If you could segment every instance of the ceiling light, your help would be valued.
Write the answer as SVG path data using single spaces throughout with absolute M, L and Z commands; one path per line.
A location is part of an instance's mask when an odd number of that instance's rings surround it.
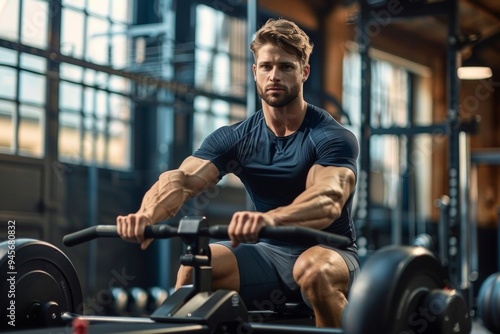
M 477 80 L 490 78 L 492 76 L 492 72 L 491 68 L 484 66 L 464 66 L 459 68 L 458 67 L 457 74 L 459 79 L 464 80 Z

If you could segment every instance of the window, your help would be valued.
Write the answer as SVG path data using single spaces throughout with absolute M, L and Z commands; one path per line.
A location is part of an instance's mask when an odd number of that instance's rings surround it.
M 63 63 L 60 70 L 61 79 L 60 83 L 59 118 L 59 152 L 60 160 L 76 164 L 95 164 L 109 168 L 126 169 L 131 168 L 131 147 L 132 107 L 129 93 L 131 84 L 127 79 L 97 72 L 72 65 Z
M 430 215 L 430 208 L 427 203 L 430 195 L 430 184 L 419 182 L 410 190 L 415 203 L 402 203 L 401 194 L 402 178 L 428 179 L 431 172 L 431 134 L 421 134 L 417 136 L 397 135 L 371 135 L 370 140 L 371 178 L 372 187 L 376 184 L 376 192 L 372 190 L 371 201 L 377 204 L 393 208 L 403 205 L 412 209 L 411 215 L 415 215 L 414 220 L 419 221 L 425 221 L 426 215 Z M 389 55 L 373 49 L 371 64 L 371 126 L 375 128 L 386 128 L 391 127 L 408 128 L 415 125 L 429 125 L 432 120 L 432 107 L 429 97 L 430 91 L 428 70 L 422 66 Z M 361 115 L 360 93 L 361 89 L 361 62 L 360 55 L 354 51 L 350 51 L 344 59 L 343 88 L 343 105 L 349 116 L 351 128 L 360 139 Z M 414 106 L 412 101 L 418 101 Z
M 131 17 L 130 12 L 131 8 L 130 1 L 89 0 L 85 7 L 85 1 L 64 0 L 62 9 L 61 52 L 69 56 L 86 60 L 94 63 L 111 66 L 115 68 L 124 68 L 129 60 L 128 43 L 125 33 L 131 22 Z
M 0 1 L 0 38 L 10 40 L 21 45 L 33 47 L 34 52 L 0 48 L 0 120 L 2 129 L 0 137 L 0 152 L 38 158 L 45 156 L 47 102 L 47 96 L 58 97 L 59 118 L 58 149 L 59 159 L 66 162 L 97 165 L 117 169 L 131 169 L 131 136 L 133 121 L 131 110 L 131 84 L 129 80 L 118 76 L 67 63 L 61 63 L 59 72 L 47 72 L 51 60 L 40 56 L 36 49 L 47 49 L 51 43 L 48 33 L 51 15 L 61 15 L 61 31 L 49 34 L 54 38 L 60 38 L 61 53 L 72 57 L 115 68 L 122 68 L 126 66 L 130 51 L 124 32 L 131 23 L 131 1 L 91 0 L 64 0 L 60 3 L 43 0 L 20 0 L 16 1 Z M 48 76 L 60 75 L 59 91 L 49 91 Z
M 0 119 L 2 131 L 0 138 L 0 152 L 39 158 L 43 157 L 45 150 L 44 144 L 45 130 L 46 80 L 45 74 L 47 63 L 44 58 L 32 55 L 22 54 L 12 50 L 0 48 Z
M 198 148 L 206 137 L 217 128 L 240 121 L 246 118 L 246 105 L 226 101 L 224 97 L 246 98 L 246 82 L 248 66 L 247 61 L 247 54 L 246 29 L 244 20 L 232 17 L 205 5 L 197 5 L 196 10 L 196 20 L 197 24 L 195 42 L 195 86 L 199 90 L 217 94 L 221 98 L 210 98 L 200 95 L 195 97 L 194 104 L 195 111 L 194 118 L 194 149 Z M 241 186 L 240 182 L 232 175 L 228 175 L 221 183 Z

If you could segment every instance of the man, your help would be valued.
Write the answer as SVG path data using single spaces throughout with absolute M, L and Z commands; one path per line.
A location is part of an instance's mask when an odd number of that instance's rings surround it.
M 238 291 L 249 308 L 263 300 L 270 301 L 273 291 L 280 291 L 288 298 L 301 297 L 314 310 L 317 327 L 340 327 L 342 312 L 347 302 L 346 296 L 359 267 L 351 210 L 356 178 L 357 141 L 353 134 L 339 124 L 325 111 L 305 102 L 303 96 L 303 85 L 310 73 L 309 57 L 313 47 L 308 37 L 295 23 L 282 19 L 268 21 L 257 33 L 250 47 L 254 55 L 255 62 L 253 69 L 258 93 L 262 100 L 262 109 L 240 123 L 218 129 L 207 138 L 196 152 L 185 160 L 178 169 L 165 172 L 146 194 L 138 213 L 117 217 L 118 232 L 125 240 L 139 242 L 144 250 L 152 240 L 145 240 L 143 236 L 144 227 L 174 216 L 184 202 L 216 184 L 225 173 L 234 173 L 242 180 L 255 205 L 256 211 L 241 211 L 234 214 L 228 226 L 230 241 L 211 244 L 214 289 L 222 288 Z M 269 240 L 258 241 L 258 232 L 263 226 L 299 225 L 345 235 L 353 240 L 353 244 L 344 249 L 312 244 L 294 244 Z M 191 283 L 191 267 L 180 267 L 176 287 Z

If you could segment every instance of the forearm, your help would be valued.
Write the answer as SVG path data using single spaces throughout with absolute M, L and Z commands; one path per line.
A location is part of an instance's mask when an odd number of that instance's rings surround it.
M 290 205 L 277 208 L 268 212 L 272 215 L 277 225 L 298 225 L 321 229 L 329 225 L 340 216 L 343 204 L 341 193 L 339 190 L 331 189 L 318 189 L 321 187 L 314 187 L 308 189 L 296 198 Z
M 339 167 L 326 167 L 314 165 L 309 172 L 305 190 L 289 205 L 277 208 L 269 212 L 277 225 L 284 225 L 288 224 L 305 226 L 320 229 L 324 228 L 339 218 L 342 213 L 344 205 L 353 191 L 355 186 L 355 178 L 354 174 L 350 169 Z
M 183 205 L 185 201 L 199 194 L 203 191 L 214 185 L 218 179 L 218 170 L 210 162 L 190 157 L 186 159 L 178 169 L 165 172 L 161 174 L 158 180 L 145 195 L 141 207 L 141 212 L 147 215 L 155 223 L 173 217 Z
M 173 170 L 161 174 L 158 181 L 151 187 L 145 195 L 141 204 L 140 212 L 147 215 L 155 223 L 172 217 L 176 214 L 183 204 L 189 197 L 190 192 L 185 192 L 186 177 L 183 173 L 177 170 Z

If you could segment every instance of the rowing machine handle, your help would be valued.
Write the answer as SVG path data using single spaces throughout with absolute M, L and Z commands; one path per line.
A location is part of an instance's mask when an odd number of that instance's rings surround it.
M 299 226 L 266 226 L 260 231 L 259 238 L 268 238 L 286 241 L 296 240 L 297 241 L 307 241 L 339 247 L 346 246 L 352 244 L 351 240 L 347 237 L 311 228 Z M 70 247 L 101 237 L 119 237 L 116 225 L 96 225 L 64 236 L 63 241 L 64 245 Z M 147 226 L 144 234 L 146 238 L 167 238 L 179 236 L 178 229 L 169 225 L 161 224 L 159 225 Z M 202 229 L 197 233 L 202 236 L 207 236 L 218 239 L 228 239 L 228 227 L 225 225 L 217 225 L 207 228 Z
M 63 241 L 64 245 L 69 247 L 90 241 L 97 238 L 106 237 L 111 237 L 115 238 L 119 237 L 116 225 L 96 225 L 67 235 L 63 237 Z M 177 228 L 168 225 L 160 224 L 162 225 L 147 226 L 144 233 L 146 238 L 167 238 L 179 235 L 177 234 Z
M 316 242 L 319 244 L 328 245 L 338 247 L 345 247 L 351 245 L 352 241 L 348 237 L 303 226 L 266 226 L 259 232 L 259 238 L 266 238 L 287 241 L 305 241 Z M 208 235 L 213 238 L 222 239 L 227 239 L 228 235 L 228 226 L 224 225 L 217 225 L 208 228 Z

